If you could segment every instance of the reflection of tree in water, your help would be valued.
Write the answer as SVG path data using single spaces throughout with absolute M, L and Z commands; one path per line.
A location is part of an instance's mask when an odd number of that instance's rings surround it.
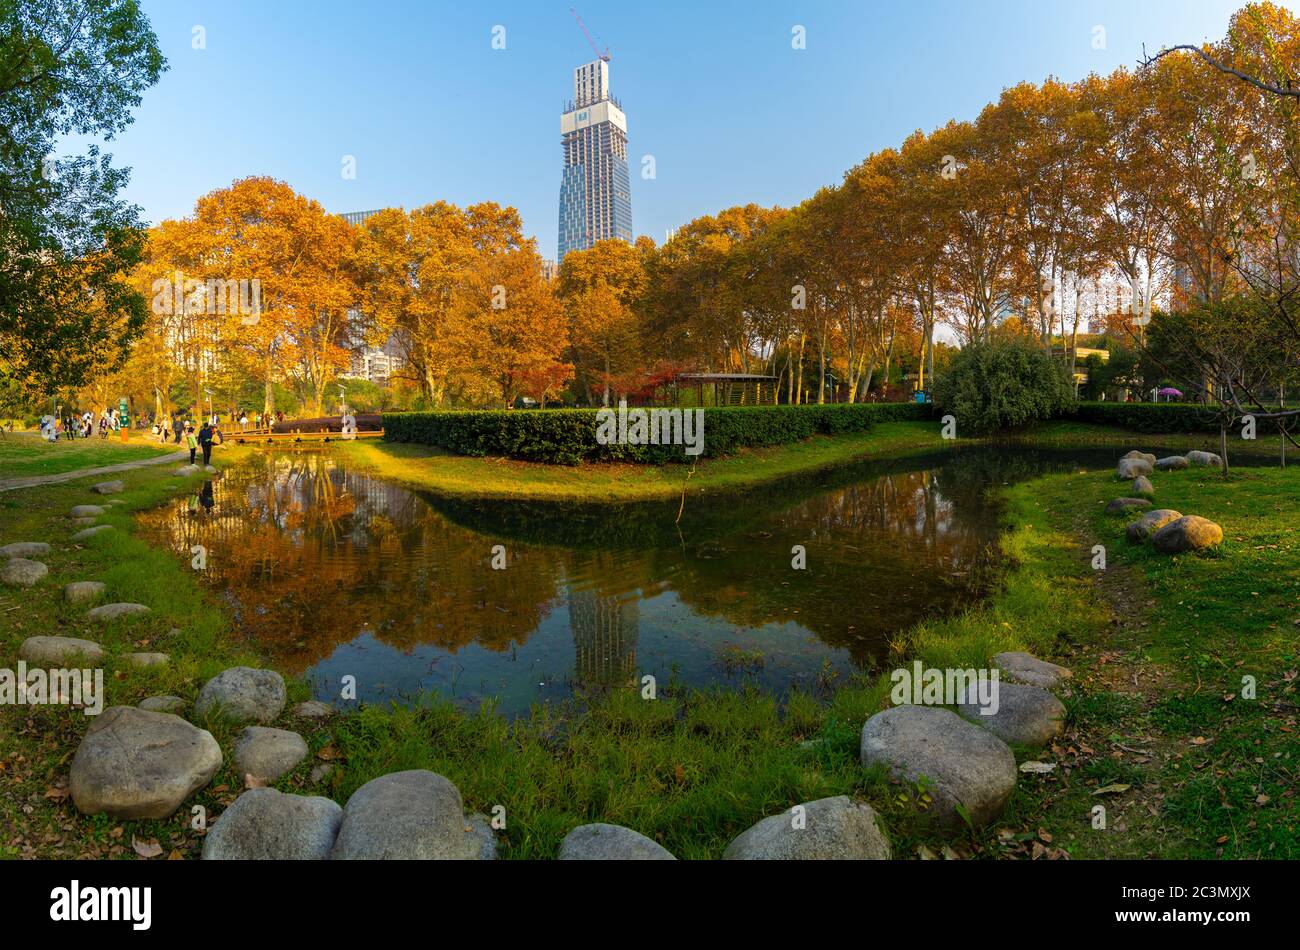
M 215 485 L 217 504 L 212 516 L 196 517 L 184 506 L 166 508 L 145 517 L 145 528 L 185 553 L 193 543 L 209 547 L 207 578 L 233 594 L 239 629 L 271 652 L 292 672 L 301 671 L 367 629 L 380 640 L 404 650 L 429 642 L 451 650 L 473 642 L 497 651 L 527 639 L 555 599 L 562 566 L 556 557 L 512 547 L 507 571 L 490 569 L 490 541 L 448 523 L 405 489 L 341 471 L 318 452 L 257 457 L 252 463 L 231 471 Z

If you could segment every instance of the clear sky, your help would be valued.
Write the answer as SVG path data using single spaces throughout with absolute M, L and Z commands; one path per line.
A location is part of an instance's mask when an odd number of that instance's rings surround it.
M 1220 38 L 1240 0 L 828 0 L 822 2 L 577 0 L 504 2 L 416 0 L 142 0 L 170 67 L 146 95 L 132 127 L 107 146 L 118 164 L 134 169 L 127 194 L 151 222 L 189 214 L 198 196 L 252 174 L 276 176 L 334 213 L 445 200 L 463 204 L 489 199 L 516 207 L 547 258 L 555 255 L 561 161 L 559 119 L 575 66 L 595 58 L 568 9 L 573 4 L 611 57 L 611 88 L 627 110 L 634 230 L 662 242 L 666 229 L 737 203 L 795 205 L 876 150 L 898 144 L 911 130 L 934 128 L 952 118 L 972 118 L 1007 85 L 1053 75 L 1068 80 L 1138 62 L 1143 48 Z M 505 50 L 492 49 L 493 27 L 505 26 Z M 792 49 L 792 27 L 806 30 L 806 49 Z M 655 179 L 640 175 L 645 154 L 655 156 Z M 356 179 L 342 177 L 344 156 L 355 156 Z M 203 27 L 206 49 L 193 49 L 194 27 Z

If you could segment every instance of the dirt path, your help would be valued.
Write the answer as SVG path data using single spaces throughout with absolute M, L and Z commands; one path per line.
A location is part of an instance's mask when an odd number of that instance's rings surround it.
M 0 480 L 0 492 L 65 482 L 91 476 L 111 474 L 159 464 L 174 463 L 180 461 L 188 462 L 189 455 L 187 450 L 135 461 L 82 469 L 48 475 L 26 476 Z

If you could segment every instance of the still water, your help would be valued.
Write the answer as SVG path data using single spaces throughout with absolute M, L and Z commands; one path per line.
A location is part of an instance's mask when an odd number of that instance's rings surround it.
M 849 465 L 746 493 L 689 499 L 677 525 L 678 501 L 610 506 L 498 501 L 464 502 L 414 491 L 347 469 L 326 450 L 268 450 L 204 486 L 202 491 L 142 517 L 145 533 L 188 561 L 193 544 L 207 547 L 204 581 L 232 607 L 236 629 L 284 671 L 306 674 L 320 699 L 337 703 L 343 676 L 354 676 L 358 702 L 407 702 L 429 691 L 468 709 L 490 700 L 510 716 L 533 704 L 636 682 L 647 673 L 666 683 L 816 690 L 884 658 L 890 638 L 925 618 L 942 616 L 980 597 L 991 573 L 1000 512 L 991 490 L 1047 471 L 1111 468 L 1118 453 L 1113 449 L 1054 451 L 1013 446 L 984 446 L 907 459 Z M 796 544 L 806 551 L 806 568 L 793 568 Z

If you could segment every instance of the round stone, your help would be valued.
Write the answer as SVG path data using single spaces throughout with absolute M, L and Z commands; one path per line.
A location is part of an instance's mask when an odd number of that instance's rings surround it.
M 1064 706 L 1055 696 L 1046 690 L 1033 686 L 998 682 L 996 692 L 996 705 L 982 706 L 977 702 L 957 703 L 957 710 L 963 717 L 987 729 L 1008 743 L 1038 748 L 1043 746 L 1061 733 L 1066 715 Z
M 459 789 L 445 777 L 423 770 L 411 770 L 381 776 L 365 784 L 354 793 L 345 806 L 342 823 L 331 854 L 332 859 L 352 860 L 397 859 L 477 859 L 481 853 L 482 843 L 465 817 Z
M 1177 554 L 1192 551 L 1201 551 L 1215 546 L 1222 542 L 1224 535 L 1221 526 L 1200 516 L 1191 515 L 1182 517 L 1168 523 L 1151 534 L 1151 542 L 1156 551 L 1167 554 Z
M 336 802 L 324 797 L 287 794 L 268 788 L 256 788 L 244 792 L 216 820 L 204 838 L 202 860 L 323 860 L 329 858 L 342 818 L 342 810 Z
M 1170 509 L 1157 509 L 1144 513 L 1141 518 L 1126 526 L 1126 535 L 1129 541 L 1136 543 L 1141 543 L 1149 538 L 1152 533 L 1165 525 L 1182 517 L 1180 512 Z
M 92 485 L 90 491 L 97 494 L 106 495 L 120 493 L 125 490 L 125 484 L 120 480 L 110 480 Z
M 96 526 L 85 528 L 75 533 L 72 537 L 73 542 L 83 541 L 98 535 L 113 530 L 113 525 L 96 525 Z
M 74 805 L 85 814 L 106 814 L 117 819 L 159 819 L 169 817 L 192 793 L 208 784 L 223 762 L 220 747 L 211 734 L 174 715 L 117 705 L 106 710 L 92 721 L 71 765 L 70 784 Z
M 77 518 L 96 517 L 104 514 L 105 510 L 103 507 L 96 505 L 76 505 L 70 511 L 69 516 L 73 518 Z
M 1001 673 L 1001 679 L 1048 689 L 1056 687 L 1061 681 L 1072 677 L 1071 671 L 1065 667 L 1037 658 L 1026 652 L 1010 651 L 996 654 L 991 660 Z
M 250 776 L 266 784 L 271 784 L 290 771 L 305 759 L 308 753 L 308 747 L 304 739 L 298 733 L 281 729 L 257 726 L 249 726 L 241 733 L 234 751 L 234 759 L 238 776 Z
M 48 575 L 48 568 L 44 563 L 20 557 L 12 557 L 0 565 L 0 583 L 10 586 L 32 587 Z
M 194 710 L 196 716 L 203 717 L 216 714 L 236 723 L 267 723 L 276 719 L 283 711 L 286 701 L 286 691 L 283 678 L 274 671 L 242 667 L 235 667 L 223 671 L 203 686 L 196 700 Z
M 19 649 L 19 658 L 31 664 L 58 666 L 68 666 L 74 661 L 83 661 L 97 664 L 104 659 L 104 651 L 100 645 L 88 640 L 69 637 L 49 636 L 37 636 L 25 639 Z
M 7 558 L 17 557 L 26 558 L 32 558 L 48 554 L 52 548 L 48 543 L 27 541 L 25 542 L 13 542 L 0 547 L 0 557 Z
M 87 612 L 86 618 L 98 622 L 105 622 L 124 617 L 149 613 L 151 609 L 147 605 L 125 602 L 123 603 L 112 603 L 93 608 Z
M 558 856 L 559 860 L 677 860 L 671 853 L 647 836 L 623 826 L 601 823 L 595 823 L 576 827 L 566 835 L 561 844 Z
M 763 819 L 732 841 L 723 854 L 723 860 L 888 860 L 891 855 L 889 845 L 873 809 L 865 803 L 855 802 L 846 796 L 836 796 L 799 805 L 789 811 Z
M 160 695 L 146 698 L 138 704 L 138 708 L 149 711 L 178 714 L 185 709 L 187 703 L 183 698 L 171 695 Z

